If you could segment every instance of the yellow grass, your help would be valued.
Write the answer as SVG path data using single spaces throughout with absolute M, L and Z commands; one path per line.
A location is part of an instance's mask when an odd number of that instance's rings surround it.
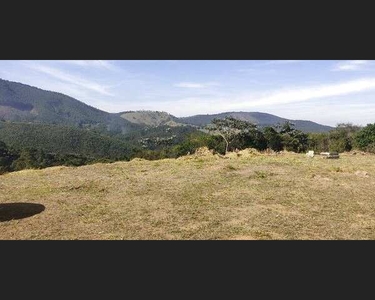
M 28 170 L 0 175 L 0 239 L 236 239 L 375 239 L 375 155 L 343 155 L 337 160 L 323 159 L 319 157 L 309 158 L 302 154 L 260 155 L 247 150 L 239 153 L 231 153 L 224 158 L 207 153 L 180 158 L 155 161 L 137 160 L 107 164 L 97 164 L 75 168 L 69 167 L 55 167 L 42 170 Z M 31 203 L 45 205 L 45 210 L 28 217 L 1 221 L 2 205 L 11 203 Z

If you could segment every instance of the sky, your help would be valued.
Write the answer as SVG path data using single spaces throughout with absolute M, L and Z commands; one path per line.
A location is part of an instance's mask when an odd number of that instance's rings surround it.
M 117 60 L 113 61 L 95 60 L 67 60 L 43 61 L 0 60 L 0 78 L 23 83 L 43 89 L 63 93 L 99 109 L 112 113 L 133 110 L 144 110 L 165 111 L 178 117 L 234 111 L 251 111 L 264 112 L 290 119 L 309 120 L 323 124 L 333 126 L 343 122 L 348 122 L 358 125 L 364 125 L 375 122 L 375 61 L 359 60 L 340 61 L 336 60 L 154 60 Z

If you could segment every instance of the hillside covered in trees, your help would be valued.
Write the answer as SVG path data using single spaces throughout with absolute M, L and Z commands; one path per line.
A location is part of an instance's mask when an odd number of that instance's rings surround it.
M 375 140 L 374 125 L 370 124 L 364 128 L 350 124 L 340 124 L 335 128 L 318 124 L 310 121 L 292 121 L 269 114 L 256 112 L 231 112 L 213 115 L 200 115 L 184 118 L 178 118 L 165 112 L 151 111 L 129 111 L 116 114 L 108 113 L 92 107 L 63 94 L 47 91 L 26 85 L 0 79 L 0 131 L 2 172 L 13 171 L 28 168 L 42 168 L 54 165 L 81 165 L 101 161 L 129 160 L 135 157 L 150 159 L 175 158 L 192 153 L 200 147 L 207 147 L 215 152 L 223 154 L 227 152 L 249 148 L 254 148 L 260 151 L 265 150 L 303 152 L 307 150 L 344 152 L 358 149 L 375 153 Z
M 106 131 L 124 134 L 141 129 L 143 127 L 168 126 L 170 127 L 187 125 L 194 126 L 206 126 L 214 119 L 223 119 L 226 117 L 232 117 L 241 120 L 253 123 L 260 127 L 275 126 L 289 121 L 295 124 L 296 129 L 306 132 L 327 132 L 333 128 L 329 126 L 318 124 L 314 122 L 302 120 L 290 120 L 270 114 L 258 112 L 225 112 L 220 114 L 204 115 L 198 115 L 181 118 L 176 117 L 166 112 L 150 111 L 129 111 L 118 113 L 109 113 L 90 106 L 78 100 L 60 93 L 44 90 L 20 83 L 8 81 L 0 79 L 0 120 L 23 122 L 42 123 L 74 126 L 82 128 L 94 128 L 99 129 L 104 132 Z
M 50 91 L 46 91 L 38 88 L 15 82 L 12 82 L 0 79 L 0 120 L 21 122 L 44 123 L 49 124 L 74 126 L 84 128 L 95 128 L 99 129 L 124 133 L 140 128 L 135 124 L 129 122 L 118 115 L 105 112 L 90 106 L 73 98 L 60 93 Z
M 61 126 L 45 124 L 37 124 L 10 122 L 0 122 L 0 140 L 6 143 L 8 146 L 19 150 L 27 148 L 42 149 L 46 152 L 51 153 L 64 154 L 77 154 L 92 158 L 125 159 L 131 156 L 135 148 L 123 141 L 98 133 L 84 129 L 75 128 L 70 126 Z

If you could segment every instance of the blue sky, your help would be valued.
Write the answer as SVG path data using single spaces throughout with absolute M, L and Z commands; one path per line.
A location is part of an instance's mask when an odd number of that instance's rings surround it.
M 340 122 L 350 122 L 360 125 L 375 122 L 375 61 L 355 60 L 349 61 L 309 60 L 291 60 L 275 61 L 255 60 L 251 61 L 221 60 L 140 60 L 108 61 L 97 60 L 86 61 L 82 60 L 68 61 L 4 61 L 0 62 L 0 78 L 27 84 L 48 90 L 64 93 L 90 105 L 109 112 L 118 112 L 128 110 L 153 110 L 166 111 L 178 117 L 199 114 L 216 113 L 228 111 L 255 111 L 271 113 L 285 118 L 310 120 L 327 125 L 335 125 Z

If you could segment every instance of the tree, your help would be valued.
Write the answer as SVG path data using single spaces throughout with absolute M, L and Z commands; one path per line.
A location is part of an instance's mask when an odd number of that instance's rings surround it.
M 291 122 L 287 121 L 283 124 L 278 126 L 281 136 L 284 149 L 288 151 L 291 151 L 299 153 L 300 152 L 306 151 L 308 143 L 308 135 L 305 133 L 301 131 L 294 128 L 295 124 Z
M 329 134 L 327 133 L 310 133 L 308 136 L 308 148 L 317 152 L 325 152 L 329 151 Z
M 7 146 L 4 142 L 0 141 L 0 174 L 11 171 L 11 167 L 12 163 L 15 158 L 15 155 L 11 153 Z
M 375 123 L 373 124 L 369 124 L 365 127 L 355 134 L 354 140 L 357 147 L 362 150 L 371 152 L 375 153 Z
M 12 168 L 16 171 L 22 170 L 25 169 L 32 169 L 37 168 L 39 167 L 38 162 L 38 152 L 36 149 L 26 148 L 20 152 L 20 154 L 19 158 L 12 163 Z
M 227 153 L 229 148 L 232 144 L 236 144 L 236 148 L 243 148 L 247 143 L 248 145 L 251 141 L 255 141 L 257 136 L 257 127 L 256 125 L 246 121 L 236 119 L 232 117 L 227 117 L 223 119 L 213 119 L 211 124 L 206 127 L 210 131 L 221 136 L 225 142 L 225 153 Z
M 267 142 L 267 148 L 269 148 L 275 151 L 281 151 L 283 148 L 282 140 L 281 135 L 275 128 L 269 126 L 264 128 L 264 136 Z
M 329 132 L 329 150 L 332 151 L 341 152 L 350 151 L 353 147 L 354 137 L 355 133 L 359 131 L 361 127 L 351 124 L 353 123 L 339 123 L 335 129 Z

